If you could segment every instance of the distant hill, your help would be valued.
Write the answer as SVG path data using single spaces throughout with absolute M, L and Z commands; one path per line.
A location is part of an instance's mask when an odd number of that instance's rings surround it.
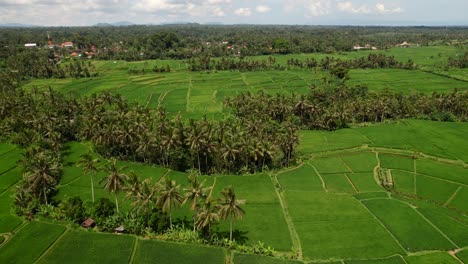
M 105 27 L 122 26 L 130 26 L 135 25 L 134 23 L 127 21 L 119 21 L 121 22 L 107 23 L 99 23 L 94 26 L 101 27 Z
M 4 24 L 0 24 L 0 27 L 3 28 L 25 28 L 36 27 L 40 27 L 36 25 L 21 24 L 19 23 L 6 23 Z

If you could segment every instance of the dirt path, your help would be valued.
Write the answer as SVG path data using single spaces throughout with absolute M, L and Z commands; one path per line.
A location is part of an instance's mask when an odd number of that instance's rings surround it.
M 296 230 L 289 212 L 287 204 L 283 194 L 283 191 L 277 177 L 278 174 L 274 175 L 270 175 L 270 177 L 276 193 L 280 202 L 280 205 L 282 209 L 284 218 L 287 224 L 293 246 L 293 248 L 297 251 L 297 255 L 298 259 L 303 259 L 303 255 L 302 248 L 299 236 Z
M 322 187 L 326 193 L 327 191 L 328 193 L 328 188 L 327 190 L 326 184 L 318 170 L 317 171 L 316 167 L 310 164 L 307 165 L 310 166 L 313 168 L 317 175 L 320 179 L 322 183 Z
M 450 197 L 443 206 L 445 207 L 449 206 L 448 205 L 455 197 L 462 188 L 462 186 L 459 186 L 456 190 Z

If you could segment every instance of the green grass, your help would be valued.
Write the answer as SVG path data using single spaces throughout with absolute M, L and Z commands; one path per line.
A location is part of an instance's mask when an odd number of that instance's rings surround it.
M 16 183 L 22 178 L 22 168 L 18 167 L 17 167 L 13 169 L 2 173 L 1 175 L 0 173 L 0 193 L 1 193 L 13 186 Z
M 14 149 L 12 150 L 7 152 L 0 156 L 0 173 L 5 172 L 12 169 L 17 166 L 17 162 L 20 160 L 21 156 L 21 150 L 19 149 Z
M 12 214 L 13 198 L 13 191 L 8 191 L 0 195 L 0 233 L 5 233 L 13 231 L 16 228 L 24 221 L 19 217 L 17 216 Z
M 409 157 L 396 155 L 381 154 L 379 157 L 381 163 L 380 165 L 382 168 L 395 169 L 403 170 L 411 172 L 415 171 L 414 170 L 414 160 Z
M 465 263 L 468 263 L 468 249 L 464 249 L 466 250 L 463 250 L 456 254 L 457 257 Z
M 333 150 L 337 150 L 346 149 L 359 146 L 370 143 L 370 140 L 356 130 L 354 129 L 342 129 L 334 131 L 329 132 L 323 131 L 300 131 L 299 134 L 300 143 L 298 148 L 300 152 L 307 153 L 314 153 Z
M 417 160 L 417 172 L 423 174 L 439 178 L 445 180 L 451 181 L 463 184 L 468 185 L 468 170 L 458 165 L 448 164 L 436 162 L 425 160 Z
M 286 189 L 285 194 L 286 201 L 288 204 L 290 214 L 294 222 L 332 221 L 351 221 L 368 219 L 372 217 L 361 204 L 350 195 L 336 195 L 328 193 L 320 192 L 290 191 Z
M 459 191 L 448 205 L 450 206 L 448 207 L 453 207 L 459 209 L 459 210 L 463 210 L 466 212 L 468 212 L 468 202 L 467 204 L 468 198 L 468 188 L 466 187 L 461 187 L 463 188 Z
M 295 223 L 302 245 L 303 253 L 307 258 L 318 260 L 320 259 L 343 258 L 347 259 L 352 258 L 376 258 L 404 252 L 379 223 L 373 219 L 352 221 L 351 220 L 341 221 L 305 222 Z
M 346 174 L 350 179 L 358 191 L 359 192 L 373 192 L 384 191 L 384 190 L 376 181 L 372 172 L 367 172 L 369 173 L 350 173 Z
M 468 89 L 468 82 L 453 79 L 419 70 L 387 69 L 354 69 L 349 71 L 350 80 L 347 82 L 351 85 L 363 85 L 368 87 L 373 90 L 382 90 L 386 89 L 406 93 L 413 91 L 429 93 L 434 92 L 445 92 L 456 88 L 462 90 Z
M 386 227 L 399 241 L 406 250 L 411 252 L 415 252 L 423 250 L 446 250 L 456 248 L 449 241 L 425 220 L 413 209 L 407 205 L 394 200 L 385 199 L 381 200 L 373 200 L 361 201 Z
M 345 174 L 323 174 L 322 177 L 325 183 L 327 190 L 332 193 L 342 193 L 355 194 L 356 192 L 353 188 L 351 184 L 348 180 Z
M 468 146 L 466 143 L 466 135 L 468 132 L 468 123 L 445 122 L 441 122 L 417 120 L 403 120 L 392 124 L 381 124 L 354 129 L 364 135 L 372 141 L 371 146 L 410 150 L 420 152 L 439 157 L 451 159 L 459 159 L 468 162 Z
M 0 143 L 0 159 L 1 157 L 1 156 L 10 151 L 16 148 L 17 147 L 11 144 L 5 143 Z
M 86 232 L 68 232 L 42 257 L 39 263 L 122 263 L 128 263 L 131 255 L 135 238 L 129 236 Z
M 353 173 L 366 172 L 372 172 L 374 168 L 377 164 L 377 161 L 375 153 L 369 152 L 361 152 L 363 153 L 359 153 L 350 155 L 345 155 L 341 156 L 342 160 L 350 167 Z
M 460 247 L 468 246 L 468 225 L 461 222 L 447 214 L 426 208 L 418 208 L 418 212 L 419 211 L 430 221 L 435 225 L 455 243 Z
M 444 204 L 455 192 L 460 185 L 456 184 L 420 175 L 417 175 L 416 183 L 417 191 L 417 195 L 422 198 L 432 200 Z
M 282 188 L 288 190 L 292 190 L 315 191 L 324 191 L 321 180 L 313 168 L 310 165 L 306 164 L 298 168 L 293 170 L 287 171 L 278 175 L 278 180 Z
M 458 261 L 449 254 L 445 252 L 435 252 L 437 253 L 433 253 L 422 255 L 410 256 L 406 256 L 405 259 L 408 264 L 426 264 L 430 263 L 445 264 L 460 264 Z
M 279 201 L 275 191 L 273 184 L 269 176 L 265 175 L 256 175 L 254 176 L 218 176 L 216 179 L 216 183 L 215 187 L 213 191 L 217 196 L 221 196 L 219 194 L 225 187 L 232 186 L 236 192 L 236 196 L 238 199 L 245 200 L 247 204 L 254 203 L 256 204 L 261 203 L 274 203 L 278 205 Z M 251 187 L 255 186 L 255 188 Z
M 279 204 L 248 204 L 241 206 L 245 211 L 245 215 L 242 220 L 236 221 L 233 226 L 233 230 L 237 230 L 242 240 L 247 239 L 247 244 L 255 244 L 259 241 L 263 242 L 266 245 L 271 246 L 277 250 L 288 251 L 291 249 L 292 245 L 290 234 L 285 221 L 282 210 Z M 229 221 L 221 222 L 219 226 L 215 227 L 216 230 L 224 234 L 225 237 L 229 237 Z
M 347 173 L 351 172 L 350 170 L 339 157 L 329 157 L 331 158 L 326 158 L 314 159 L 311 163 L 318 171 L 320 174 L 333 173 Z
M 224 250 L 220 248 L 205 247 L 203 246 L 155 241 L 143 240 L 138 240 L 134 259 L 133 263 L 151 263 L 164 264 L 181 263 L 179 264 L 190 263 L 211 263 L 215 264 L 217 263 L 222 264 L 225 260 Z
M 234 253 L 234 264 L 297 264 L 304 263 L 296 260 L 291 260 L 276 258 L 266 256 L 256 255 L 238 253 Z
M 399 192 L 406 194 L 410 194 L 415 195 L 415 177 L 414 173 L 411 173 L 406 171 L 392 170 L 391 174 L 394 182 L 394 188 Z M 417 181 L 419 178 L 421 177 L 417 177 Z
M 345 261 L 345 264 L 406 264 L 403 258 L 399 256 L 392 256 L 392 257 L 380 259 L 376 259 L 360 260 L 351 260 Z
M 378 192 L 377 192 L 359 193 L 352 196 L 359 200 L 373 199 L 378 198 L 383 198 L 381 199 L 389 198 L 389 194 L 388 193 L 383 191 L 383 188 L 382 191 Z
M 38 257 L 42 255 L 45 250 L 65 231 L 65 227 L 57 225 L 48 224 L 36 222 L 30 222 L 16 234 L 2 247 L 0 247 L 0 263 L 33 263 Z

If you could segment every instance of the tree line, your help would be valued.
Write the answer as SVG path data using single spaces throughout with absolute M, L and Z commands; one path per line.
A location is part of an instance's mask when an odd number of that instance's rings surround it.
M 427 119 L 441 121 L 468 121 L 468 92 L 455 90 L 450 93 L 436 93 L 428 94 L 412 92 L 407 95 L 386 90 L 382 91 L 370 91 L 364 86 L 351 87 L 341 84 L 336 87 L 328 88 L 312 87 L 310 93 L 306 95 L 286 95 L 282 94 L 270 95 L 264 92 L 256 94 L 248 93 L 241 94 L 226 101 L 227 106 L 231 107 L 235 115 L 242 118 L 255 117 L 261 119 L 273 119 L 280 123 L 289 120 L 296 120 L 298 126 L 304 129 L 334 130 L 347 127 L 353 123 L 373 122 L 373 123 L 406 118 Z
M 104 60 L 114 60 L 118 59 L 132 61 L 154 59 L 184 59 L 201 54 L 217 57 L 232 56 L 233 52 L 228 46 L 232 46 L 244 56 L 298 53 L 312 53 L 316 52 L 329 53 L 344 51 L 351 51 L 353 46 L 357 44 L 363 45 L 368 43 L 381 49 L 392 47 L 396 44 L 406 41 L 423 45 L 455 43 L 459 40 L 463 41 L 468 38 L 466 28 L 460 27 L 371 27 L 327 26 L 245 25 L 210 25 L 188 24 L 182 25 L 110 27 L 65 27 L 43 28 L 0 28 L 0 61 L 14 54 L 24 52 L 24 43 L 36 43 L 41 47 L 46 45 L 48 40 L 45 32 L 49 31 L 53 41 L 59 44 L 66 41 L 72 41 L 77 49 L 90 52 L 92 47 L 97 47 L 98 51 L 96 58 Z
M 452 58 L 454 57 L 450 57 L 448 60 L 448 66 L 451 67 L 465 69 L 463 68 L 468 68 L 468 52 L 465 52 L 464 54 L 458 57 Z
M 73 60 L 67 62 L 59 63 L 55 60 L 53 52 L 45 50 L 26 50 L 26 51 L 12 55 L 6 59 L 6 64 L 5 62 L 6 69 L 4 69 L 7 73 L 15 75 L 22 81 L 26 81 L 32 79 L 42 79 L 57 78 L 61 79 L 69 77 L 72 78 L 87 78 L 94 77 L 98 75 L 96 68 L 90 61 Z

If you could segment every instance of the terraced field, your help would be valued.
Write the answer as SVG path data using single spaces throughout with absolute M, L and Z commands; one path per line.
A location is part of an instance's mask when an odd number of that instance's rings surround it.
M 150 240 L 135 236 L 98 233 L 64 223 L 51 222 L 41 219 L 29 222 L 15 215 L 12 208 L 15 185 L 22 179 L 22 169 L 17 163 L 23 150 L 11 144 L 0 144 L 0 263 L 122 263 L 264 263 L 283 264 L 308 263 L 371 264 L 468 263 L 468 124 L 414 120 L 403 120 L 396 122 L 330 131 L 301 131 L 299 151 L 302 162 L 291 168 L 252 175 L 233 176 L 227 175 L 203 176 L 207 184 L 214 184 L 214 193 L 217 197 L 224 186 L 232 185 L 239 199 L 245 200 L 245 218 L 234 225 L 236 238 L 252 245 L 260 241 L 278 250 L 277 258 L 244 254 L 223 248 Z M 104 91 L 121 94 L 125 97 L 153 108 L 163 104 L 172 113 L 183 112 L 185 118 L 198 118 L 205 113 L 210 118 L 217 118 L 225 114 L 223 104 L 224 98 L 244 92 L 291 93 L 306 94 L 310 86 L 330 77 L 327 72 L 316 72 L 292 68 L 287 71 L 229 72 L 189 72 L 183 61 L 151 61 L 145 62 L 95 61 L 100 76 L 93 79 L 34 80 L 25 87 L 51 87 L 78 97 Z M 365 85 L 374 90 L 388 89 L 408 93 L 412 90 L 426 93 L 451 91 L 455 88 L 468 89 L 467 70 L 442 69 L 448 57 L 460 52 L 459 48 L 438 46 L 378 51 L 404 62 L 411 59 L 420 66 L 418 70 L 351 70 L 349 83 Z M 91 178 L 83 174 L 77 163 L 80 155 L 93 150 L 93 146 L 85 142 L 69 142 L 64 151 L 64 173 L 57 187 L 56 201 L 78 195 L 85 201 L 91 201 Z M 129 162 L 117 162 L 127 172 L 133 171 L 141 178 L 150 178 L 155 181 L 166 175 L 183 185 L 187 184 L 187 174 L 159 167 Z M 312 57 L 319 59 L 329 56 L 350 59 L 368 55 L 372 50 L 351 53 L 279 55 L 274 56 L 278 63 L 285 64 L 289 58 L 307 59 Z M 114 198 L 98 183 L 106 174 L 101 172 L 93 178 L 96 198 Z M 185 206 L 173 212 L 176 219 L 191 219 L 192 212 Z M 121 193 L 118 198 L 121 210 L 126 211 L 132 207 Z M 171 67 L 171 73 L 155 73 L 151 71 L 154 65 Z M 228 223 L 220 223 L 215 231 L 221 233 L 229 232 Z M 145 69 L 145 75 L 130 75 L 128 69 Z M 93 154 L 101 167 L 108 162 L 97 154 Z M 295 254 L 300 260 L 283 259 L 291 254 Z M 257 56 L 251 59 L 264 59 L 268 56 Z M 387 185 L 382 187 L 383 177 Z
M 250 72 L 224 71 L 207 73 L 203 72 L 191 72 L 187 70 L 187 65 L 182 61 L 173 60 L 141 62 L 109 61 L 101 61 L 93 62 L 99 73 L 98 77 L 91 79 L 67 79 L 35 80 L 25 86 L 29 88 L 34 87 L 50 87 L 75 96 L 83 96 L 104 91 L 121 94 L 131 101 L 135 101 L 153 108 L 163 104 L 171 113 L 184 112 L 185 116 L 198 118 L 204 114 L 215 119 L 223 114 L 223 102 L 225 98 L 244 92 L 288 93 L 304 94 L 308 92 L 311 85 L 321 83 L 324 78 L 333 79 L 327 72 L 298 69 L 294 67 L 286 71 L 258 71 Z M 456 88 L 461 90 L 468 89 L 468 70 L 452 70 L 446 71 L 441 69 L 434 73 L 429 71 L 441 66 L 449 58 L 463 51 L 455 47 L 436 47 L 419 47 L 411 49 L 402 49 L 396 48 L 383 51 L 365 51 L 335 54 L 310 54 L 278 55 L 274 56 L 278 64 L 286 65 L 287 60 L 292 58 L 303 60 L 307 58 L 314 58 L 319 60 L 327 56 L 331 56 L 343 59 L 351 59 L 366 56 L 371 52 L 382 53 L 389 56 L 395 56 L 397 60 L 405 62 L 410 58 L 421 67 L 417 70 L 383 69 L 351 70 L 349 84 L 367 85 L 371 90 L 378 90 L 387 89 L 407 93 L 414 91 L 427 93 L 438 92 L 449 92 Z M 172 71 L 168 73 L 157 73 L 151 72 L 155 64 L 159 67 L 170 65 Z M 141 75 L 128 74 L 129 69 L 145 70 L 145 74 Z M 269 56 L 255 56 L 250 59 L 267 59 Z
M 455 123 L 451 124 L 426 121 L 407 120 L 397 123 L 327 132 L 305 131 L 301 134 L 301 150 L 308 158 L 296 167 L 264 174 L 237 176 L 206 176 L 207 184 L 215 184 L 214 193 L 218 194 L 224 185 L 233 185 L 239 199 L 245 199 L 246 217 L 233 226 L 250 245 L 261 241 L 288 255 L 293 247 L 302 261 L 316 263 L 459 263 L 454 255 L 461 260 L 466 259 L 468 248 L 468 210 L 467 206 L 468 172 L 465 155 L 467 150 L 462 137 L 468 130 L 466 124 Z M 0 246 L 0 263 L 7 263 L 58 263 L 66 259 L 76 259 L 102 263 L 145 263 L 149 262 L 164 263 L 169 259 L 182 263 L 224 263 L 227 258 L 236 263 L 301 263 L 295 261 L 236 253 L 217 248 L 155 241 L 129 236 L 83 232 L 57 223 L 27 222 L 11 214 L 13 184 L 21 178 L 21 170 L 15 165 L 21 150 L 5 143 L 1 147 L 0 165 L 3 171 L 0 175 L 0 185 L 3 189 L 1 206 L 0 231 L 6 240 Z M 86 201 L 91 199 L 90 180 L 76 165 L 79 155 L 93 149 L 89 144 L 73 142 L 67 145 L 67 153 L 64 157 L 64 174 L 59 185 L 56 199 L 77 195 Z M 158 179 L 165 174 L 185 185 L 186 174 L 157 167 L 120 161 L 120 166 L 126 166 L 128 171 L 135 171 L 140 177 Z M 380 170 L 388 170 L 394 184 L 391 189 L 382 188 L 376 171 Z M 111 197 L 98 183 L 103 174 L 95 177 L 96 197 Z M 428 148 L 427 140 L 419 140 L 417 136 L 435 130 L 430 139 L 435 144 Z M 180 208 L 175 214 L 177 218 L 192 217 L 188 208 Z M 120 201 L 122 210 L 129 210 L 129 204 L 121 194 Z M 228 224 L 222 223 L 216 228 L 220 232 L 228 232 Z M 34 238 L 41 238 L 24 252 L 24 246 Z M 457 144 L 459 148 L 454 151 L 449 146 Z M 108 162 L 101 158 L 100 166 Z M 119 254 L 108 254 L 110 250 Z

